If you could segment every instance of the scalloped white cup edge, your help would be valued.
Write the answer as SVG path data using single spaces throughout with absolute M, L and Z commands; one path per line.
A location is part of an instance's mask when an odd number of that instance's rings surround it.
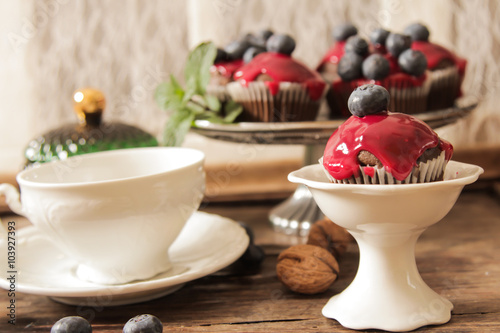
M 171 268 L 168 250 L 193 212 L 197 211 L 205 191 L 204 152 L 189 148 L 154 147 L 125 149 L 86 154 L 48 163 L 22 171 L 16 177 L 21 194 L 11 184 L 0 184 L 0 194 L 6 195 L 6 202 L 13 211 L 28 218 L 39 230 L 47 235 L 61 250 L 79 263 L 74 273 L 81 279 L 100 284 L 121 284 L 136 280 L 146 279 Z
M 322 310 L 323 316 L 335 319 L 343 326 L 354 329 L 380 329 L 390 331 L 407 331 L 431 324 L 443 324 L 450 320 L 453 305 L 426 285 L 419 274 L 415 261 L 414 247 L 420 234 L 429 226 L 441 220 L 453 206 L 464 186 L 477 180 L 483 169 L 474 165 L 450 161 L 445 172 L 445 180 L 431 183 L 398 185 L 380 185 L 336 184 L 329 182 L 320 164 L 307 166 L 289 174 L 288 179 L 292 182 L 306 185 L 310 190 L 316 202 L 325 215 L 337 224 L 347 229 L 355 238 L 360 248 L 360 261 L 358 271 L 353 281 L 345 290 L 331 298 Z

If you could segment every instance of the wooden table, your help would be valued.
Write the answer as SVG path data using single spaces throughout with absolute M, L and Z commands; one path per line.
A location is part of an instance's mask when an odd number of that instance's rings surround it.
M 339 325 L 336 321 L 324 318 L 321 314 L 322 307 L 330 297 L 343 290 L 355 276 L 358 260 L 358 249 L 354 243 L 342 258 L 340 265 L 340 277 L 325 293 L 312 296 L 296 294 L 286 289 L 276 278 L 275 269 L 277 255 L 288 246 L 304 242 L 303 238 L 279 234 L 272 231 L 267 219 L 268 212 L 277 202 L 259 202 L 249 203 L 224 203 L 210 204 L 202 210 L 245 222 L 255 229 L 256 243 L 264 248 L 266 257 L 259 272 L 251 275 L 238 275 L 225 270 L 189 283 L 173 294 L 145 303 L 116 307 L 86 307 L 80 308 L 57 303 L 46 297 L 16 293 L 17 326 L 8 325 L 5 313 L 9 298 L 6 290 L 0 290 L 0 332 L 49 332 L 53 323 L 63 316 L 80 314 L 91 320 L 95 332 L 121 332 L 125 321 L 138 314 L 147 313 L 155 314 L 163 321 L 166 332 L 200 331 L 207 332 L 274 332 L 297 331 L 332 332 L 353 332 Z M 454 308 L 451 321 L 444 325 L 420 328 L 417 332 L 500 332 L 500 197 L 491 190 L 466 188 L 453 209 L 444 220 L 428 229 L 421 237 L 416 248 L 417 263 L 422 276 L 429 286 L 453 302 Z M 11 219 L 27 226 L 26 220 L 18 216 L 4 215 L 2 219 L 4 224 Z

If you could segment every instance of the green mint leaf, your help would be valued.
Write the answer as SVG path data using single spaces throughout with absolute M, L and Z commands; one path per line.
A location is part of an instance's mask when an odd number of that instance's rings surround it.
M 185 93 L 184 91 L 174 76 L 170 75 L 170 80 L 160 84 L 155 91 L 155 95 L 154 96 L 157 103 L 162 109 L 171 110 L 175 110 L 182 107 Z
M 183 100 L 186 102 L 190 100 L 198 93 L 197 90 L 197 86 L 196 79 L 193 75 L 193 77 L 191 77 L 186 81 L 186 85 L 185 94 Z
M 185 87 L 181 86 L 174 76 L 171 75 L 169 80 L 159 85 L 155 92 L 155 100 L 162 108 L 173 111 L 164 129 L 164 137 L 163 144 L 169 146 L 178 146 L 182 144 L 186 135 L 193 123 L 197 119 L 205 119 L 215 123 L 231 123 L 235 121 L 238 116 L 242 111 L 242 107 L 233 101 L 222 103 L 214 96 L 206 94 L 206 87 L 210 81 L 210 68 L 213 64 L 217 51 L 216 46 L 210 42 L 199 44 L 189 55 L 185 67 Z
M 180 146 L 184 140 L 186 135 L 190 128 L 192 123 L 195 119 L 195 115 L 187 109 L 178 110 L 171 115 L 166 125 L 164 130 L 163 143 L 166 146 Z
M 193 113 L 197 115 L 200 115 L 206 112 L 206 108 L 204 106 L 197 103 L 191 100 L 186 105 L 190 110 Z
M 225 117 L 223 118 L 223 122 L 226 123 L 233 123 L 243 110 L 242 106 L 232 100 L 230 100 L 226 102 L 224 109 Z
M 195 89 L 196 94 L 203 95 L 205 94 L 206 88 L 210 80 L 210 67 L 212 66 L 216 56 L 217 50 L 216 46 L 211 42 L 206 42 L 199 45 L 189 54 L 185 67 L 185 77 L 187 90 Z
M 218 98 L 212 95 L 206 95 L 205 97 L 205 101 L 208 108 L 213 111 L 220 111 L 221 107 L 221 104 Z

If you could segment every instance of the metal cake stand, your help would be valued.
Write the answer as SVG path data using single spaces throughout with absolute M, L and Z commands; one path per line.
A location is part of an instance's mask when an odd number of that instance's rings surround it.
M 202 120 L 195 121 L 192 131 L 209 138 L 237 143 L 260 144 L 276 144 L 305 145 L 304 165 L 316 164 L 323 153 L 323 149 L 332 134 L 346 119 L 339 120 L 278 123 L 254 123 L 246 122 L 231 124 L 217 124 Z M 269 215 L 270 222 L 275 230 L 290 235 L 307 236 L 312 223 L 324 217 L 309 191 L 304 185 L 299 185 L 293 194 L 287 199 L 272 209 Z M 477 99 L 470 96 L 466 96 L 457 100 L 455 106 L 445 109 L 413 115 L 425 122 L 431 127 L 435 129 L 454 123 L 460 119 L 468 116 L 478 103 Z

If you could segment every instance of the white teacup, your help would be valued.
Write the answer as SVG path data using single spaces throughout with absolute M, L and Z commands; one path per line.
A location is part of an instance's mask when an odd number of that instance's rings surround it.
M 168 255 L 168 250 L 193 212 L 197 210 L 204 194 L 205 174 L 203 169 L 204 155 L 201 151 L 185 148 L 149 147 L 109 151 L 77 156 L 61 161 L 53 162 L 20 172 L 17 176 L 21 191 L 21 206 L 18 190 L 8 184 L 0 184 L 0 192 L 6 195 L 8 204 L 14 212 L 25 216 L 78 263 L 76 274 L 81 279 L 102 284 L 119 284 L 141 279 L 146 279 L 169 269 L 171 265 Z

